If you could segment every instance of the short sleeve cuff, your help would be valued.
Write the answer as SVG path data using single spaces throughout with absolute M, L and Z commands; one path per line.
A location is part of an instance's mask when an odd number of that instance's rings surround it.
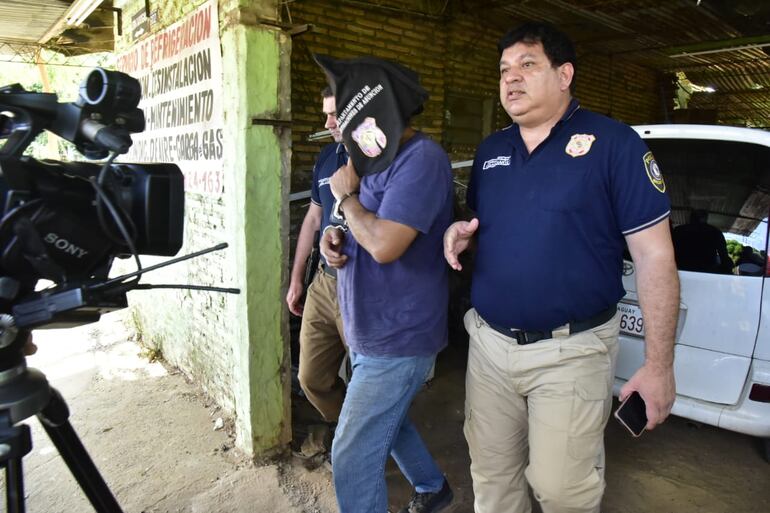
M 662 221 L 670 216 L 670 209 L 660 216 L 654 219 L 642 224 L 627 230 L 622 231 L 622 235 L 627 236 L 633 234 L 655 225 Z

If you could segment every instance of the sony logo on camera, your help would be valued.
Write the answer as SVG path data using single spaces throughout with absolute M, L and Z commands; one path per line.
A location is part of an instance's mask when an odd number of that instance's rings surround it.
M 70 242 L 66 239 L 60 237 L 55 233 L 49 233 L 44 237 L 44 241 L 60 250 L 77 258 L 81 258 L 86 255 L 88 251 Z

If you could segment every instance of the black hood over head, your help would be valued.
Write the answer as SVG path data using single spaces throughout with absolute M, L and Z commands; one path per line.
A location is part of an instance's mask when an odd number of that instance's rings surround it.
M 365 176 L 383 171 L 391 164 L 397 153 L 400 139 L 411 118 L 422 111 L 423 104 L 429 95 L 419 83 L 419 74 L 397 63 L 373 57 L 364 57 L 342 60 L 316 54 L 314 58 L 324 71 L 335 97 L 338 123 L 342 134 L 343 141 L 358 175 Z

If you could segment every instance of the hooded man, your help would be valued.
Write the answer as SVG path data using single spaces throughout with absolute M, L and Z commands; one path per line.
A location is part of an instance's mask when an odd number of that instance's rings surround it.
M 394 63 L 372 58 L 338 61 L 316 57 L 326 72 L 336 97 L 339 124 L 350 158 L 331 178 L 331 189 L 337 200 L 337 213 L 346 220 L 347 232 L 335 227 L 327 229 L 321 238 L 321 251 L 329 265 L 338 269 L 338 295 L 353 370 L 332 447 L 332 464 L 337 498 L 341 513 L 386 513 L 387 493 L 384 471 L 389 454 L 415 489 L 414 497 L 401 513 L 433 513 L 443 510 L 453 499 L 449 486 L 408 416 L 409 405 L 431 371 L 437 353 L 447 345 L 448 275 L 442 257 L 442 234 L 452 221 L 453 189 L 450 161 L 441 147 L 409 126 L 410 117 L 419 111 L 427 96 L 414 72 Z

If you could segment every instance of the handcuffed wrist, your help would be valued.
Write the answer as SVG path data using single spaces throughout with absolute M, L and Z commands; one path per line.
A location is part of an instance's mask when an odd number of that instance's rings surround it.
M 328 224 L 324 229 L 322 233 L 323 234 L 325 234 L 328 230 L 333 229 L 338 229 L 343 232 L 347 232 L 347 227 L 343 225 L 336 225 Z
M 359 192 L 357 191 L 351 191 L 341 196 L 338 202 L 339 208 L 342 209 L 342 204 L 343 206 L 344 201 L 353 196 L 355 196 L 359 194 Z

